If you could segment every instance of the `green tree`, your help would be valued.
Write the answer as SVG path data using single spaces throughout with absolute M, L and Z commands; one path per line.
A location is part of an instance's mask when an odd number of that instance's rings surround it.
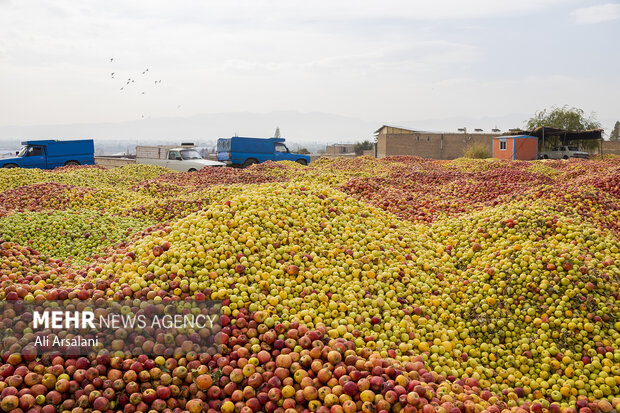
M 487 146 L 483 144 L 472 144 L 466 148 L 463 154 L 464 158 L 482 159 L 486 159 L 492 157 L 491 152 Z
M 602 125 L 596 118 L 596 113 L 591 113 L 588 117 L 583 110 L 565 105 L 562 107 L 555 106 L 548 110 L 546 109 L 537 112 L 527 121 L 526 128 L 530 130 L 543 126 L 562 129 L 575 130 L 582 130 L 599 129 Z
M 364 150 L 369 150 L 374 149 L 374 144 L 368 140 L 366 140 L 362 142 L 357 142 L 354 146 L 354 151 L 356 155 L 362 155 Z
M 553 106 L 549 110 L 545 109 L 537 112 L 527 122 L 526 129 L 531 130 L 543 126 L 561 129 L 574 130 L 582 130 L 601 129 L 601 124 L 596 118 L 596 113 L 591 113 L 588 117 L 582 109 L 565 105 L 561 107 Z M 592 150 L 598 147 L 599 143 L 597 140 L 581 140 L 572 142 L 585 150 Z M 554 147 L 561 143 L 559 138 L 550 138 L 545 140 L 545 148 Z
M 615 125 L 613 129 L 610 134 L 610 140 L 614 140 L 615 141 L 620 140 L 620 121 L 616 121 Z
M 301 148 L 299 148 L 296 152 L 296 153 L 301 154 L 310 154 L 310 152 L 307 148 L 303 147 Z

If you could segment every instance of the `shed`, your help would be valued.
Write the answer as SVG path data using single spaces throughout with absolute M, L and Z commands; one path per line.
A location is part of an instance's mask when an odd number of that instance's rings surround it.
M 508 160 L 536 160 L 538 157 L 538 139 L 536 136 L 520 135 L 514 136 L 501 136 L 493 138 L 493 149 L 492 147 L 493 158 L 496 158 Z
M 573 130 L 553 128 L 544 126 L 546 127 L 538 127 L 530 131 L 519 130 L 504 135 L 515 135 L 513 136 L 527 135 L 533 137 L 537 137 L 539 141 L 539 150 L 542 151 L 557 146 L 563 146 L 571 144 L 582 148 L 592 153 L 598 148 L 602 152 L 602 137 L 603 129 L 581 130 Z

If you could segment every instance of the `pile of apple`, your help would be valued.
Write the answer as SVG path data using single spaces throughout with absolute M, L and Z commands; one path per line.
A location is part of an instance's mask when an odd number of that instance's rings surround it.
M 11 242 L 3 241 L 0 244 L 0 300 L 31 299 L 45 299 L 45 289 L 56 284 L 69 273 L 69 268 L 63 261 L 43 256 L 37 251 L 30 247 L 24 247 Z
M 297 323 L 278 324 L 270 327 L 264 323 L 268 316 L 263 312 L 248 313 L 244 308 L 233 318 L 226 318 L 222 323 L 223 340 L 220 353 L 214 356 L 207 354 L 193 354 L 181 357 L 150 357 L 142 355 L 130 360 L 107 354 L 90 357 L 64 358 L 56 355 L 42 360 L 16 354 L 9 357 L 0 369 L 0 375 L 3 379 L 1 409 L 8 412 L 17 410 L 34 412 L 75 411 L 116 411 L 217 412 L 294 411 L 298 409 L 321 412 L 392 411 L 422 412 L 500 411 L 517 405 L 516 398 L 508 391 L 508 402 L 502 401 L 503 395 L 483 390 L 475 378 L 458 379 L 452 376 L 447 378 L 426 369 L 420 356 L 406 363 L 384 358 L 367 350 L 357 352 L 353 341 L 327 338 L 325 325 L 313 330 Z M 543 404 L 525 402 L 523 407 L 542 412 Z M 608 405 L 585 401 L 586 405 L 597 409 Z
M 78 263 L 84 263 L 86 259 L 96 254 L 103 254 L 107 248 L 123 241 L 137 231 L 151 226 L 151 222 L 128 217 L 122 217 L 96 213 L 82 213 L 74 211 L 44 211 L 46 212 L 14 213 L 0 218 L 0 232 L 3 240 L 31 248 L 43 254 L 67 261 L 74 261 Z
M 21 187 L 10 189 L 0 193 L 0 217 L 15 212 L 53 210 L 64 210 L 70 208 L 74 208 L 82 204 L 84 198 L 93 192 L 92 189 L 54 183 L 36 183 L 25 187 Z
M 0 372 L 3 409 L 77 411 L 288 411 L 405 411 L 431 413 L 522 411 L 606 413 L 620 406 L 620 200 L 618 196 L 619 160 L 522 162 L 465 160 L 434 161 L 411 157 L 322 160 L 307 167 L 289 163 L 268 163 L 241 170 L 216 168 L 180 174 L 141 165 L 126 169 L 74 168 L 58 171 L 0 171 L 1 199 L 16 200 L 0 220 L 1 298 L 30 300 L 80 298 L 203 300 L 221 300 L 222 346 L 217 355 L 63 358 L 41 358 L 4 354 Z M 35 203 L 28 201 L 27 193 L 39 188 Z
M 209 188 L 218 185 L 249 184 L 259 184 L 278 180 L 266 174 L 259 173 L 260 169 L 248 168 L 250 169 L 223 168 L 203 168 L 202 170 L 190 173 L 173 173 L 161 175 L 149 182 L 173 184 L 184 189 L 184 191 L 190 191 Z M 276 162 L 271 164 L 278 165 Z

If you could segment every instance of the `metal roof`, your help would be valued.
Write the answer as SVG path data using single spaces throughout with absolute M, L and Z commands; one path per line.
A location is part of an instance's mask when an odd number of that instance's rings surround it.
M 573 130 L 545 127 L 538 127 L 530 131 L 526 131 L 520 130 L 512 132 L 508 132 L 505 136 L 522 135 L 536 136 L 540 138 L 545 137 L 560 137 L 562 141 L 583 140 L 597 140 L 602 138 L 603 129 L 583 130 Z
M 413 133 L 417 133 L 422 134 L 426 133 L 433 134 L 457 134 L 462 133 L 465 135 L 475 135 L 479 134 L 486 135 L 494 134 L 494 132 L 482 132 L 470 131 L 466 132 L 458 131 L 454 132 L 444 131 L 435 131 L 425 130 L 413 129 L 408 127 L 393 125 L 388 125 L 384 124 L 378 129 L 374 133 L 375 135 L 379 133 L 384 127 L 390 127 L 410 131 Z
M 429 131 L 424 131 L 412 129 L 408 127 L 401 126 L 395 125 L 388 125 L 384 124 L 373 133 L 376 134 L 380 132 L 384 127 L 389 127 L 406 130 L 413 132 L 427 132 Z
M 58 140 L 29 140 L 27 141 L 22 141 L 21 144 L 24 145 L 42 145 L 58 142 Z

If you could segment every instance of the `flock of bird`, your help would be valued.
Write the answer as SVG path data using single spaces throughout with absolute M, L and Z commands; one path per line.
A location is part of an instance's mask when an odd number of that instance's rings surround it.
M 129 77 L 126 81 L 124 86 L 120 87 L 120 91 L 122 91 L 126 89 L 126 87 L 134 83 L 135 83 L 135 79 Z M 147 67 L 143 72 L 142 70 L 142 75 L 146 75 L 149 70 Z M 111 79 L 115 79 L 115 72 L 111 72 L 110 77 L 111 75 Z M 156 80 L 155 79 L 154 84 L 159 84 L 163 81 L 161 80 Z M 111 64 L 114 60 L 114 58 L 110 58 L 110 59 Z M 145 94 L 144 90 L 143 92 L 142 90 L 141 94 Z
M 126 79 L 120 89 L 121 92 L 128 90 L 130 86 L 132 86 L 136 83 L 136 79 L 131 77 Z M 116 79 L 119 78 L 114 76 L 118 74 L 115 72 L 110 72 L 110 79 Z M 141 72 L 144 77 L 149 71 L 148 67 Z M 162 79 L 158 80 L 154 80 L 154 85 L 162 84 Z M 110 58 L 110 63 L 114 63 L 114 58 Z M 142 95 L 146 94 L 143 89 L 140 93 Z M 137 84 L 145 84 L 145 82 L 138 81 L 140 82 Z M 177 109 L 181 108 L 181 105 L 177 105 Z M 141 117 L 143 118 L 146 116 L 142 115 Z

